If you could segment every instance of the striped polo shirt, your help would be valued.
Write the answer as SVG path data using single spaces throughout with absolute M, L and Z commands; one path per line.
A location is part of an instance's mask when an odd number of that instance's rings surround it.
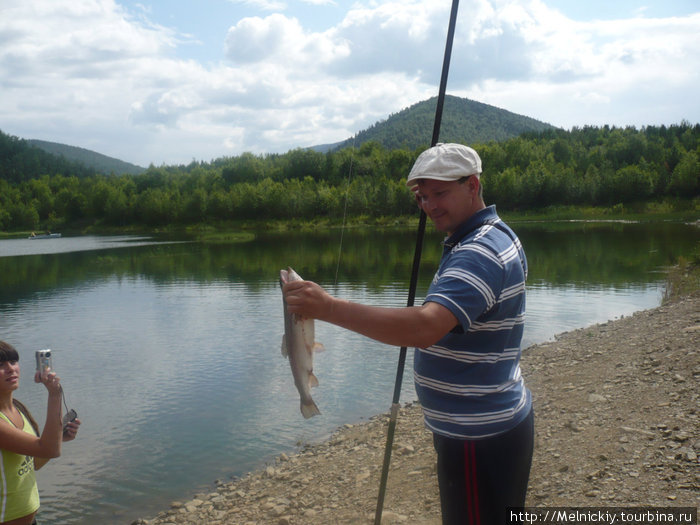
M 531 394 L 524 384 L 519 365 L 525 313 L 525 282 L 527 275 L 527 261 L 519 240 L 509 227 L 498 217 L 495 206 L 488 206 L 474 215 L 445 241 L 441 262 L 424 302 L 436 302 L 449 309 L 459 321 L 458 325 L 435 344 L 427 348 L 416 348 L 414 358 L 414 378 L 417 395 L 422 405 L 426 426 L 435 433 L 456 439 L 478 439 L 501 434 L 513 428 L 527 416 L 531 408 Z

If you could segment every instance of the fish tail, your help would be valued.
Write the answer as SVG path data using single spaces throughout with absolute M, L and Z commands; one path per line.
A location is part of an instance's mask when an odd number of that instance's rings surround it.
M 301 412 L 305 419 L 311 418 L 311 417 L 316 415 L 320 415 L 321 413 L 314 401 L 310 398 L 305 403 L 302 399 L 300 407 L 301 408 Z

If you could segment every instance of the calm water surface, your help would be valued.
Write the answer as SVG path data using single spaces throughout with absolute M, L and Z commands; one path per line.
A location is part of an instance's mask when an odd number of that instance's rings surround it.
M 287 361 L 281 357 L 282 310 L 277 271 L 290 264 L 304 277 L 316 280 L 332 292 L 355 301 L 387 306 L 405 306 L 415 239 L 414 231 L 345 231 L 341 248 L 339 232 L 263 235 L 245 244 L 211 244 L 131 237 L 65 237 L 57 240 L 0 240 L 0 337 L 20 349 L 23 378 L 18 395 L 43 423 L 46 391 L 30 379 L 35 349 L 50 347 L 69 402 L 83 422 L 78 440 L 65 446 L 63 456 L 38 472 L 42 501 L 41 522 L 69 524 L 126 523 L 156 514 L 171 502 L 211 488 L 214 480 L 241 475 L 302 444 L 321 441 L 339 426 L 389 410 L 399 351 L 324 323 L 316 323 L 317 338 L 327 349 L 314 360 L 320 384 L 313 394 L 323 416 L 304 421 Z M 530 265 L 528 312 L 524 346 L 552 338 L 555 334 L 659 305 L 663 290 L 663 268 L 700 244 L 700 229 L 680 224 L 513 224 L 525 247 Z M 426 239 L 418 298 L 419 303 L 440 257 L 439 235 L 431 234 Z M 414 399 L 410 354 L 401 401 Z

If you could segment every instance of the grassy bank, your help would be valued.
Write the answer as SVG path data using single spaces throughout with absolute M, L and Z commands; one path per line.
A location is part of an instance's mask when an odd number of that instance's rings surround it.
M 415 230 L 419 222 L 418 213 L 414 215 L 397 217 L 361 215 L 344 219 L 333 219 L 321 217 L 312 220 L 300 219 L 232 221 L 196 224 L 187 226 L 172 225 L 155 229 L 153 233 L 185 234 L 204 241 L 215 240 L 235 232 L 274 231 L 278 232 L 293 231 L 310 231 L 343 228 L 407 228 Z M 514 222 L 600 221 L 667 222 L 700 222 L 700 201 L 694 206 L 689 206 L 684 209 L 675 208 L 661 203 L 626 208 L 622 206 L 608 208 L 578 207 L 552 207 L 536 210 L 521 211 L 499 210 L 499 214 L 506 222 Z M 91 231 L 105 233 L 104 229 L 95 227 Z M 111 233 L 125 233 L 113 231 Z
M 170 224 L 155 226 L 136 224 L 121 226 L 111 226 L 83 221 L 52 225 L 52 230 L 68 236 L 91 234 L 121 235 L 128 234 L 184 234 L 195 238 L 218 239 L 222 242 L 230 234 L 246 231 L 307 231 L 327 228 L 358 227 L 388 228 L 393 227 L 415 227 L 418 223 L 418 213 L 406 216 L 377 216 L 363 215 L 344 218 L 319 217 L 311 219 L 259 219 L 207 222 L 191 224 Z M 572 206 L 553 206 L 536 209 L 515 211 L 499 207 L 499 213 L 505 220 L 515 222 L 542 221 L 672 221 L 693 222 L 700 221 L 700 199 L 676 199 L 666 198 L 660 201 L 631 204 L 618 204 L 606 207 Z M 0 231 L 0 238 L 27 238 L 33 230 L 22 230 L 9 232 Z M 38 232 L 46 230 L 45 224 L 33 229 Z
M 700 246 L 693 256 L 688 259 L 680 257 L 678 263 L 669 269 L 667 276 L 667 281 L 663 299 L 664 304 L 671 302 L 685 296 L 700 293 Z
M 631 204 L 618 204 L 608 207 L 564 206 L 553 206 L 531 210 L 519 211 L 499 210 L 499 214 L 505 219 L 513 221 L 529 221 L 568 220 L 607 221 L 611 220 L 630 221 L 673 221 L 694 222 L 700 220 L 700 200 L 696 199 L 692 200 L 666 199 L 662 201 Z

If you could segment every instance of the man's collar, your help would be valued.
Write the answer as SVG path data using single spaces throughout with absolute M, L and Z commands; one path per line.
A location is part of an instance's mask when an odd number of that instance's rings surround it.
M 442 243 L 445 247 L 450 249 L 460 242 L 465 236 L 482 225 L 488 220 L 497 218 L 496 208 L 495 205 L 490 205 L 473 214 L 470 218 L 457 228 L 455 232 L 448 236 Z

